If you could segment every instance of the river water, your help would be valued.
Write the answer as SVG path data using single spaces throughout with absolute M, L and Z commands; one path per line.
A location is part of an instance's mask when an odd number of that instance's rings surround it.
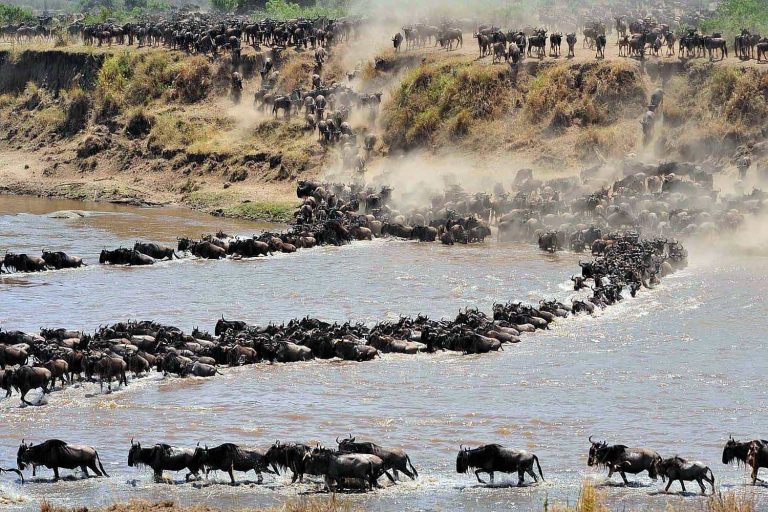
M 768 258 L 691 248 L 690 267 L 595 317 L 579 317 L 558 322 L 553 330 L 525 337 L 523 342 L 492 355 L 387 355 L 370 363 L 319 362 L 239 367 L 210 380 L 148 377 L 107 396 L 91 385 L 52 393 L 46 406 L 19 408 L 18 395 L 0 401 L 0 467 L 13 466 L 19 441 L 55 438 L 96 446 L 111 478 L 48 483 L 51 473 L 42 468 L 42 478 L 23 486 L 6 474 L 0 477 L 0 492 L 21 499 L 3 510 L 35 510 L 43 497 L 56 504 L 98 505 L 128 498 L 167 499 L 235 508 L 268 505 L 313 495 L 316 484 L 287 486 L 285 478 L 266 475 L 264 484 L 247 483 L 239 486 L 182 484 L 183 474 L 176 475 L 177 485 L 152 484 L 150 471 L 126 467 L 129 439 L 187 445 L 229 442 L 266 446 L 277 440 L 331 443 L 345 433 L 406 449 L 421 476 L 417 481 L 343 499 L 369 510 L 543 510 L 544 500 L 575 503 L 583 480 L 592 478 L 608 496 L 614 509 L 664 509 L 670 503 L 699 504 L 697 495 L 660 495 L 661 485 L 641 475 L 629 489 L 605 483 L 605 475 L 585 466 L 589 434 L 614 443 L 655 448 L 664 456 L 678 455 L 711 464 L 720 488 L 752 493 L 761 508 L 768 507 L 768 488 L 746 488 L 747 472 L 720 463 L 722 447 L 730 432 L 738 438 L 765 438 L 768 407 L 766 347 Z M 188 330 L 195 326 L 210 329 L 221 315 L 262 324 L 310 314 L 326 319 L 372 322 L 405 314 L 454 315 L 461 308 L 474 305 L 489 312 L 494 301 L 569 298 L 568 278 L 578 267 L 576 254 L 545 255 L 529 245 L 488 243 L 481 246 L 454 246 L 380 240 L 248 261 L 175 261 L 144 268 L 99 267 L 97 251 L 141 238 L 171 243 L 181 234 L 197 236 L 218 229 L 245 235 L 268 227 L 196 215 L 185 210 L 129 208 L 0 196 L 0 250 L 36 252 L 43 248 L 61 249 L 94 263 L 86 269 L 0 278 L 0 327 L 36 331 L 42 326 L 92 330 L 100 324 L 131 318 L 159 320 Z M 516 489 L 516 476 L 503 476 L 497 487 L 479 486 L 473 476 L 455 474 L 455 458 L 460 443 L 473 446 L 491 442 L 531 450 L 540 457 L 546 484 Z M 87 217 L 74 219 L 49 218 L 49 212 L 67 209 L 89 210 Z

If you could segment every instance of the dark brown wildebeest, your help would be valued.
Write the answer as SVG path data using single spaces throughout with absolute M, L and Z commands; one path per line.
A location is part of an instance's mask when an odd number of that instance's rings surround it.
M 0 370 L 6 366 L 26 365 L 28 361 L 28 351 L 25 345 L 19 345 L 19 346 L 0 344 Z M 13 334 L 23 334 L 17 332 Z M 12 333 L 6 332 L 7 335 Z
M 45 261 L 42 257 L 34 256 L 30 256 L 26 254 L 22 254 L 6 253 L 4 257 L 3 264 L 8 271 L 12 269 L 19 272 L 38 272 L 47 270 L 47 266 Z
M 707 493 L 703 481 L 709 482 L 712 487 L 713 495 L 715 491 L 714 487 L 715 479 L 711 469 L 707 466 L 700 462 L 690 462 L 680 457 L 676 456 L 675 457 L 664 459 L 659 463 L 658 473 L 661 475 L 662 479 L 666 477 L 669 481 L 664 492 L 668 492 L 673 482 L 677 479 L 680 483 L 684 493 L 686 491 L 684 481 L 697 481 L 701 489 L 703 495 Z
M 65 386 L 67 382 L 64 377 L 68 378 L 69 372 L 69 366 L 66 360 L 60 359 L 53 359 L 41 365 L 41 367 L 48 369 L 51 374 L 51 384 L 53 388 L 55 385 L 56 379 L 60 379 L 62 386 Z
M 297 479 L 302 483 L 305 472 L 306 457 L 311 453 L 312 449 L 310 446 L 298 443 L 290 443 L 286 444 L 282 443 L 278 440 L 267 452 L 265 455 L 275 473 L 279 475 L 279 469 L 288 470 L 292 471 L 292 478 L 291 483 L 295 483 Z
M 53 252 L 44 250 L 42 253 L 42 257 L 46 264 L 50 267 L 57 270 L 68 268 L 78 268 L 84 265 L 82 258 L 70 256 L 63 252 L 59 251 Z
M 724 448 L 722 459 L 723 464 L 729 464 L 734 460 L 752 468 L 751 476 L 753 485 L 759 480 L 763 483 L 763 480 L 758 478 L 758 470 L 762 467 L 768 468 L 768 440 L 755 440 L 744 442 L 740 442 L 730 437 Z
M 259 484 L 263 481 L 262 472 L 273 474 L 277 474 L 276 470 L 270 470 L 267 455 L 268 452 L 259 449 L 247 448 L 241 447 L 232 443 L 226 443 L 212 448 L 205 447 L 202 451 L 201 462 L 207 476 L 210 471 L 214 470 L 226 471 L 230 478 L 232 485 L 236 484 L 233 473 L 235 471 L 247 473 L 252 470 L 257 474 Z
M 166 258 L 170 260 L 177 258 L 177 257 L 173 248 L 155 243 L 150 243 L 136 242 L 134 246 L 134 250 L 157 260 L 161 260 Z
M 413 480 L 419 475 L 405 451 L 401 449 L 387 449 L 370 442 L 356 442 L 354 437 L 350 436 L 341 440 L 337 437 L 336 441 L 338 445 L 339 452 L 344 453 L 352 453 L 369 454 L 374 455 L 382 459 L 385 469 L 392 469 L 396 479 L 398 479 L 398 471 L 400 471 Z
M 189 471 L 185 477 L 185 481 L 189 481 L 190 476 L 194 476 L 199 479 L 202 466 L 202 448 L 190 449 L 180 448 L 166 444 L 157 444 L 150 448 L 142 448 L 139 442 L 134 443 L 132 438 L 128 458 L 128 466 L 135 467 L 146 465 L 153 469 L 155 481 L 161 481 L 163 477 L 163 471 L 180 471 L 185 469 Z
M 103 391 L 103 382 L 106 380 L 108 384 L 108 391 L 111 392 L 111 383 L 112 379 L 117 379 L 118 385 L 122 384 L 127 387 L 127 375 L 126 377 L 127 364 L 124 359 L 118 356 L 104 354 L 96 359 L 92 359 L 93 367 L 93 373 L 99 376 L 100 389 Z
M 589 440 L 591 444 L 588 457 L 588 466 L 606 466 L 609 470 L 608 479 L 612 476 L 614 472 L 619 472 L 626 486 L 629 483 L 625 473 L 636 474 L 647 471 L 651 479 L 656 480 L 658 476 L 658 466 L 662 459 L 658 453 L 652 450 L 644 448 L 629 448 L 624 445 L 609 445 L 605 442 L 594 442 L 590 436 Z
M 567 57 L 575 57 L 575 45 L 577 41 L 576 33 L 569 33 L 566 37 L 566 41 L 568 45 L 568 52 Z
M 480 483 L 487 483 L 480 478 L 479 473 L 488 473 L 490 477 L 490 484 L 494 482 L 494 472 L 511 473 L 518 472 L 518 486 L 522 486 L 524 482 L 524 474 L 528 473 L 533 479 L 535 483 L 539 481 L 534 471 L 534 462 L 543 482 L 544 480 L 538 457 L 530 452 L 508 449 L 498 444 L 490 444 L 473 449 L 461 447 L 457 456 L 456 465 L 457 473 L 467 473 L 469 469 L 474 469 L 475 476 Z
M 89 477 L 87 469 L 91 469 L 97 476 L 109 476 L 104 469 L 95 448 L 88 446 L 81 446 L 69 445 L 63 441 L 54 439 L 45 441 L 37 445 L 21 443 L 17 453 L 17 466 L 21 472 L 29 465 L 36 466 L 44 466 L 54 471 L 54 480 L 59 480 L 59 468 L 70 469 L 80 468 L 86 477 Z
M 338 453 L 328 449 L 317 447 L 306 458 L 306 469 L 307 473 L 324 476 L 326 489 L 332 491 L 339 488 L 343 485 L 348 486 L 350 482 L 363 482 L 364 486 L 370 489 L 379 487 L 378 480 L 382 475 L 386 475 L 392 483 L 396 483 L 394 479 L 385 468 L 385 464 L 381 458 L 375 455 L 358 453 Z
M 25 365 L 13 370 L 7 370 L 7 377 L 11 385 L 21 392 L 21 400 L 25 405 L 34 405 L 26 400 L 26 394 L 33 389 L 42 388 L 44 395 L 50 392 L 49 387 L 52 377 L 51 372 L 47 369 Z

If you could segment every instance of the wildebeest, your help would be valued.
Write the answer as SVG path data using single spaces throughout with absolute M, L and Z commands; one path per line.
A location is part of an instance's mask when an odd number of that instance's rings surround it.
M 398 471 L 402 472 L 411 479 L 415 479 L 418 474 L 406 452 L 401 449 L 387 449 L 379 446 L 371 442 L 356 442 L 355 437 L 351 437 L 340 440 L 336 439 L 340 453 L 359 453 L 375 455 L 384 460 L 385 469 L 392 469 L 394 473 L 395 478 L 398 478 Z
M 659 463 L 658 472 L 663 478 L 668 477 L 669 481 L 664 491 L 667 492 L 675 480 L 679 480 L 683 492 L 686 492 L 684 481 L 697 481 L 704 495 L 706 491 L 703 481 L 710 483 L 713 493 L 715 480 L 713 473 L 709 467 L 700 462 L 690 462 L 680 457 L 676 456 L 675 457 L 664 459 Z
M 605 57 L 604 51 L 606 44 L 606 36 L 601 34 L 597 36 L 596 40 L 596 58 L 604 59 Z
M 19 272 L 38 272 L 47 270 L 47 266 L 45 260 L 41 257 L 24 254 L 18 254 L 7 252 L 4 257 L 3 264 L 6 270 L 12 269 Z
M 292 471 L 292 483 L 295 483 L 297 479 L 302 483 L 305 470 L 306 456 L 311 453 L 312 448 L 307 445 L 299 443 L 281 443 L 279 440 L 270 447 L 265 455 L 276 474 L 279 474 L 279 469 L 288 470 Z
M 5 371 L 9 384 L 21 392 L 21 401 L 26 405 L 34 405 L 26 400 L 26 394 L 33 389 L 42 388 L 44 394 L 50 393 L 49 387 L 52 383 L 52 374 L 47 368 L 33 367 L 25 365 L 15 369 Z
M 236 483 L 234 478 L 233 471 L 243 472 L 246 473 L 252 470 L 257 474 L 259 484 L 263 481 L 262 472 L 273 474 L 277 474 L 277 472 L 270 469 L 266 451 L 250 448 L 244 448 L 232 443 L 226 443 L 212 448 L 205 447 L 202 451 L 201 461 L 207 475 L 209 471 L 214 470 L 226 471 L 228 474 L 233 485 Z
M 542 480 L 544 480 L 538 457 L 530 452 L 508 449 L 498 444 L 490 444 L 473 449 L 461 447 L 457 456 L 456 465 L 457 473 L 464 473 L 473 468 L 477 479 L 480 483 L 487 483 L 480 478 L 479 473 L 488 473 L 490 477 L 490 483 L 494 483 L 494 472 L 511 473 L 518 472 L 518 485 L 522 486 L 524 482 L 524 474 L 528 473 L 533 479 L 535 483 L 539 481 L 533 469 L 535 463 Z
M 44 250 L 42 253 L 42 257 L 48 267 L 59 270 L 59 269 L 72 268 L 78 268 L 84 265 L 82 258 L 70 256 L 63 252 L 59 251 L 53 252 Z
M 570 57 L 575 57 L 575 45 L 577 41 L 577 38 L 575 33 L 569 33 L 566 37 L 566 41 L 568 45 L 568 52 L 567 56 Z
M 757 477 L 759 468 L 764 467 L 768 468 L 768 440 L 756 440 L 745 442 L 734 440 L 731 435 L 724 448 L 722 458 L 723 464 L 730 464 L 733 460 L 751 467 L 752 471 L 751 475 L 753 486 L 758 480 L 763 481 Z M 750 451 L 753 452 L 750 458 Z
M 124 265 L 150 265 L 154 263 L 154 259 L 136 250 L 124 248 L 120 248 L 113 250 L 101 250 L 99 262 L 101 264 Z
M 376 455 L 356 453 L 337 453 L 331 450 L 318 447 L 312 450 L 306 457 L 306 464 L 307 472 L 324 476 L 326 489 L 330 491 L 337 490 L 351 481 L 362 481 L 370 489 L 379 486 L 378 479 L 384 474 L 394 483 L 394 479 L 388 472 L 382 459 Z
M 658 478 L 658 466 L 662 459 L 658 453 L 652 450 L 644 448 L 630 448 L 624 445 L 609 445 L 605 442 L 594 442 L 590 436 L 589 440 L 591 444 L 588 457 L 588 466 L 606 466 L 609 470 L 608 479 L 615 472 L 619 472 L 626 486 L 629 482 L 626 477 L 626 473 L 637 474 L 644 471 L 648 472 L 650 478 L 654 480 Z
M 80 468 L 86 477 L 89 477 L 87 469 L 91 469 L 97 476 L 109 476 L 103 468 L 98 454 L 95 448 L 88 446 L 80 446 L 70 445 L 61 440 L 51 439 L 37 445 L 27 444 L 23 440 L 17 452 L 17 467 L 21 472 L 29 465 L 46 467 L 53 470 L 55 480 L 59 480 L 59 468 L 70 469 Z
M 128 467 L 135 467 L 146 465 L 153 469 L 155 481 L 161 481 L 163 471 L 180 471 L 185 469 L 189 470 L 184 479 L 188 482 L 190 476 L 200 477 L 202 450 L 180 448 L 166 444 L 159 443 L 150 448 L 142 448 L 140 443 L 131 439 L 131 446 L 128 456 Z
M 175 251 L 172 247 L 170 247 L 155 243 L 136 242 L 134 246 L 134 250 L 157 260 L 161 260 L 166 258 L 170 260 L 177 258 Z

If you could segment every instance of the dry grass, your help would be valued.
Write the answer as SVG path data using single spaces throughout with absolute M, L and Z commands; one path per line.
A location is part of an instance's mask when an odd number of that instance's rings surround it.
M 156 502 L 149 502 L 137 500 L 134 500 L 97 509 L 56 507 L 47 502 L 43 502 L 40 507 L 40 512 L 219 512 L 222 510 L 203 505 L 197 505 L 189 506 L 179 505 L 172 501 Z M 334 496 L 329 499 L 322 499 L 312 500 L 306 499 L 288 502 L 278 507 L 261 509 L 242 509 L 238 512 L 354 512 L 350 504 L 339 501 Z
M 734 491 L 729 491 L 709 497 L 704 503 L 698 501 L 690 504 L 670 504 L 667 508 L 667 512 L 753 512 L 757 510 L 754 496 L 750 493 L 738 493 Z M 575 507 L 559 504 L 551 505 L 545 501 L 544 508 L 545 512 L 609 512 L 613 509 L 609 506 L 606 494 L 595 487 L 591 481 L 585 481 L 582 485 L 578 501 Z

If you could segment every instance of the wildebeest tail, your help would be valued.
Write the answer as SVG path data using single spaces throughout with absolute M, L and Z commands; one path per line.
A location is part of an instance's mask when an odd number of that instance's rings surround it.
M 415 467 L 413 465 L 409 456 L 407 455 L 406 454 L 406 459 L 411 470 L 415 477 L 417 477 L 419 476 L 417 471 Z
M 533 455 L 533 458 L 535 462 L 538 469 L 539 474 L 543 482 L 544 481 L 545 481 L 539 461 L 538 457 L 535 455 Z
M 105 471 L 99 456 L 98 452 L 94 450 L 95 456 L 96 456 L 96 460 L 99 466 L 99 468 L 104 476 L 109 477 L 109 476 L 106 471 Z

